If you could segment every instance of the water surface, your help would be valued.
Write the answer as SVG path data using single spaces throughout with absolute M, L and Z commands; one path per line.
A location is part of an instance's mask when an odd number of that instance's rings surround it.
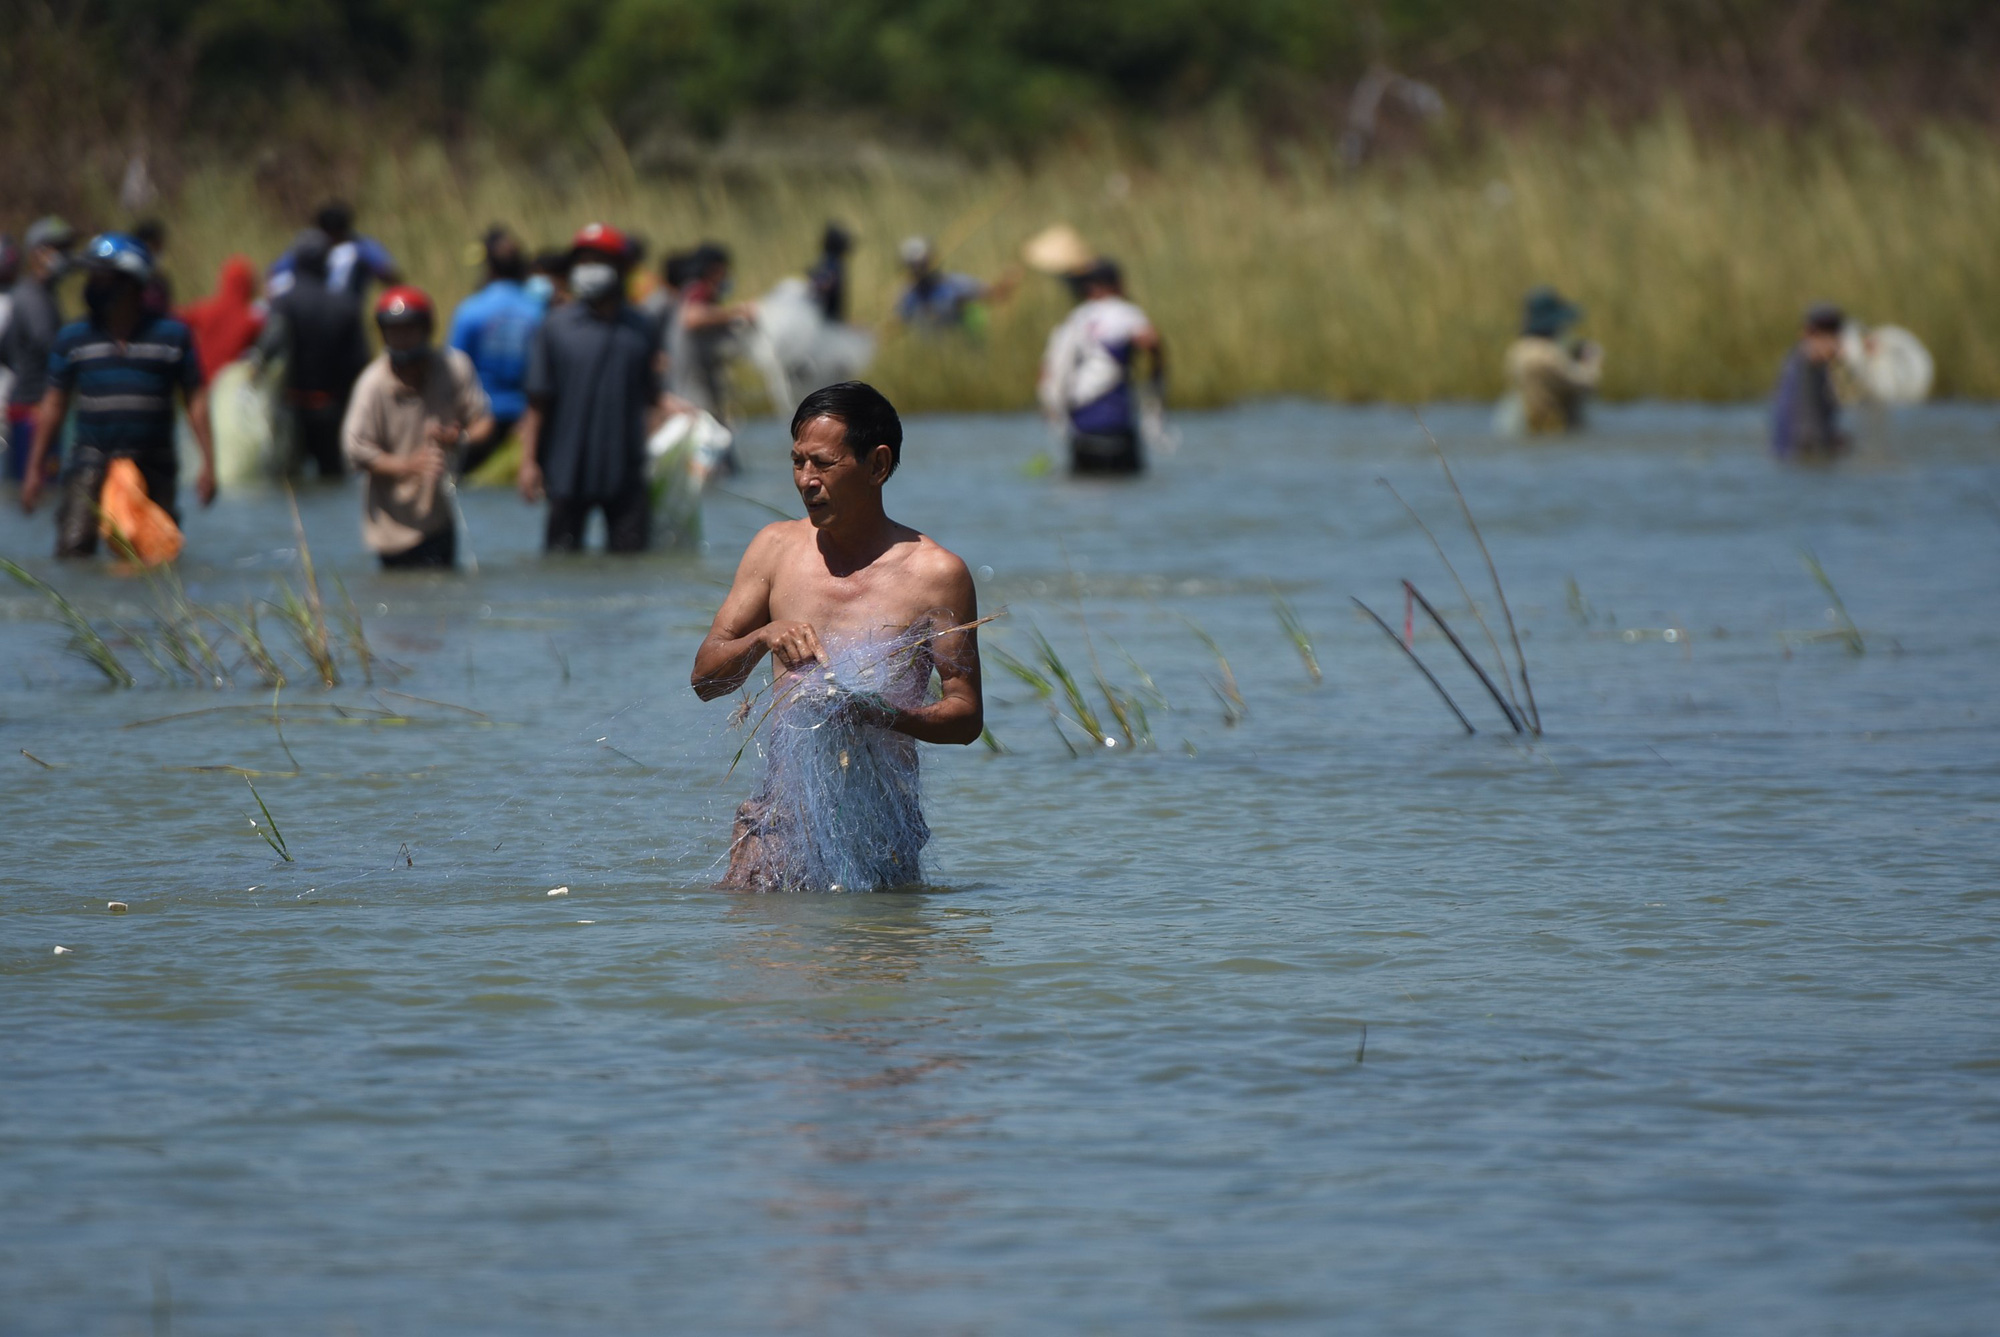
M 1033 692 L 989 663 L 989 721 L 1004 752 L 926 749 L 932 889 L 920 894 L 733 897 L 710 888 L 756 758 L 684 685 L 691 655 L 760 509 L 712 498 L 704 553 L 544 563 L 534 514 L 503 492 L 468 498 L 479 576 L 388 577 L 369 569 L 348 491 L 302 497 L 314 554 L 350 591 L 386 664 L 373 683 L 287 687 L 273 724 L 258 689 L 101 688 L 24 591 L 0 590 L 0 772 L 9 854 L 0 876 L 0 1324 L 7 1333 L 1319 1332 L 1980 1333 L 2000 1308 L 2000 898 L 1996 667 L 2000 662 L 2000 411 L 1944 406 L 1900 417 L 1839 471 L 1784 472 L 1763 459 L 1751 410 L 1612 410 L 1588 438 L 1553 445 L 1492 442 L 1475 409 L 1433 413 L 1508 583 L 1548 736 L 1519 740 L 1434 633 L 1415 644 L 1481 731 L 1469 738 L 1349 596 L 1401 626 L 1405 575 L 1476 639 L 1461 596 L 1378 476 L 1424 512 L 1490 613 L 1483 572 L 1421 436 L 1403 413 L 1278 404 L 1185 419 L 1182 451 L 1130 486 L 1035 475 L 1040 428 L 1007 417 L 915 420 L 891 505 L 978 567 L 992 645 L 1027 655 L 1038 626 L 1077 671 L 1158 687 L 1149 747 L 1070 748 Z M 191 520 L 187 586 L 206 604 L 270 595 L 296 562 L 282 500 L 239 497 Z M 46 561 L 47 522 L 6 516 L 0 542 L 100 616 L 144 622 L 142 586 Z M 791 506 L 777 429 L 752 428 L 742 493 Z M 1866 639 L 1858 657 L 1838 641 L 1800 550 L 1816 553 Z M 248 825 L 245 778 L 251 770 L 297 861 L 280 864 Z M 1314 686 L 1272 612 L 1274 594 L 1298 612 L 1325 671 Z M 1245 707 L 1233 725 L 1223 672 L 1188 620 L 1221 643 Z

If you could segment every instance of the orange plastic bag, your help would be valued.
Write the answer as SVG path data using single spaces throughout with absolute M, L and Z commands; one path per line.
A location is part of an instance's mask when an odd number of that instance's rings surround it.
M 122 556 L 128 554 L 144 566 L 158 566 L 175 560 L 183 548 L 183 535 L 169 514 L 150 499 L 142 476 L 135 462 L 126 457 L 111 460 L 99 500 L 100 532 Z

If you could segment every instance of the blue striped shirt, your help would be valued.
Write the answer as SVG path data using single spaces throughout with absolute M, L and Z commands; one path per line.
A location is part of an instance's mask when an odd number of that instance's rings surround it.
M 191 397 L 201 386 L 200 370 L 188 326 L 170 317 L 154 316 L 143 319 L 131 338 L 122 344 L 92 320 L 78 320 L 63 327 L 51 347 L 48 368 L 49 385 L 69 394 L 77 446 L 116 456 L 170 456 L 176 447 L 174 390 Z

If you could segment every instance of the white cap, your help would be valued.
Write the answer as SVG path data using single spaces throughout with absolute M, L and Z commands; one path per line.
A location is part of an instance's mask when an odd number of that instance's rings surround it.
M 928 238 L 918 235 L 914 235 L 905 239 L 901 244 L 899 250 L 901 261 L 907 266 L 914 266 L 928 263 L 932 259 L 933 251 L 932 244 Z

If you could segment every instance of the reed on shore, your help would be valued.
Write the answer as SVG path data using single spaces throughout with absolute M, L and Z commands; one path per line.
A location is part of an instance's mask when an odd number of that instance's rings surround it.
M 507 221 L 535 245 L 559 243 L 585 220 L 604 218 L 648 237 L 651 257 L 713 237 L 735 250 L 739 293 L 752 297 L 811 261 L 822 224 L 838 218 L 860 238 L 850 277 L 854 319 L 885 331 L 872 379 L 907 411 L 1026 407 L 1043 339 L 1068 305 L 1059 283 L 1032 274 L 979 339 L 910 337 L 888 319 L 900 282 L 895 245 L 909 233 L 939 238 L 948 268 L 990 278 L 1016 263 L 1024 237 L 1062 220 L 1125 265 L 1131 295 L 1151 312 L 1170 344 L 1173 402 L 1190 407 L 1272 395 L 1407 401 L 1495 396 L 1524 291 L 1551 282 L 1587 308 L 1584 333 L 1606 345 L 1605 396 L 1736 400 L 1765 393 L 1807 301 L 1838 300 L 1863 320 L 1907 325 L 1936 353 L 1939 394 L 2000 398 L 2000 259 L 1985 222 L 2000 212 L 2000 144 L 1988 130 L 1937 125 L 1893 141 L 1863 126 L 1793 136 L 1775 128 L 1700 133 L 1668 114 L 1630 129 L 1521 131 L 1343 174 L 1325 155 L 1206 133 L 1195 142 L 1157 144 L 1142 156 L 1086 149 L 1049 153 L 1028 166 L 856 152 L 837 162 L 781 154 L 665 177 L 640 174 L 611 141 L 590 165 L 531 169 L 490 151 L 419 142 L 380 153 L 355 192 L 364 230 L 383 239 L 409 274 L 449 307 L 479 280 L 467 246 L 490 222 Z M 301 223 L 264 199 L 248 164 L 195 166 L 167 214 L 175 229 L 171 259 L 182 292 L 195 295 L 231 251 L 269 260 Z

